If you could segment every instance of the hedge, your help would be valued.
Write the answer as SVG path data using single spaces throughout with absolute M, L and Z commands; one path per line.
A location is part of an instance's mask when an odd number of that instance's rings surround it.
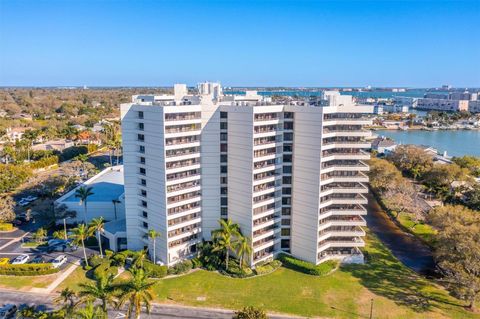
M 58 272 L 60 268 L 54 268 L 51 263 L 45 263 L 43 264 L 14 264 L 0 265 L 0 275 L 26 276 L 34 276 L 52 274 Z
M 59 157 L 55 155 L 53 156 L 48 156 L 36 161 L 29 164 L 31 169 L 38 169 L 58 164 L 59 160 Z
M 156 278 L 162 278 L 166 276 L 168 271 L 168 267 L 163 265 L 156 265 L 149 261 L 144 261 L 143 263 L 143 267 L 144 269 L 151 277 Z
M 284 254 L 280 254 L 278 258 L 286 268 L 289 268 L 301 272 L 312 275 L 319 276 L 323 276 L 327 274 L 337 267 L 337 262 L 333 261 L 327 261 L 317 265 L 312 264 L 312 263 L 297 259 L 291 256 Z
M 257 264 L 255 267 L 255 272 L 257 275 L 261 275 L 271 273 L 282 265 L 281 261 L 277 260 L 275 260 L 268 263 L 261 264 Z
M 14 229 L 13 224 L 9 223 L 0 223 L 0 231 L 12 231 Z
M 109 261 L 108 260 L 104 262 L 95 267 L 93 271 L 94 278 L 107 277 L 111 275 L 116 276 L 118 273 L 118 267 L 115 266 L 111 266 Z
M 188 272 L 189 271 L 193 268 L 193 264 L 191 260 L 184 260 L 186 261 L 180 262 L 169 268 L 168 269 L 168 274 L 176 274 L 176 275 Z

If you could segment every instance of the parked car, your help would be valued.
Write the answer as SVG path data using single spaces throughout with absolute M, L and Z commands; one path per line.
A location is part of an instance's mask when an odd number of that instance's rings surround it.
M 25 198 L 24 199 L 30 202 L 32 202 L 38 199 L 38 197 L 36 196 L 31 195 L 29 196 L 28 196 Z
M 47 248 L 47 252 L 49 253 L 57 251 L 58 252 L 59 251 L 63 252 L 68 251 L 72 252 L 77 250 L 78 248 L 78 246 L 74 244 L 69 241 L 61 241 L 63 242 L 58 242 L 48 246 Z
M 10 261 L 10 259 L 8 258 L 0 258 L 0 265 L 4 265 L 9 263 Z
M 67 262 L 67 257 L 64 255 L 60 255 L 51 261 L 52 264 L 54 268 L 58 268 Z
M 0 309 L 0 319 L 2 319 L 13 318 L 15 314 L 17 311 L 17 306 L 13 304 L 6 304 L 1 308 Z
M 20 220 L 18 219 L 16 219 L 12 221 L 12 224 L 16 226 L 20 226 L 24 223 Z
M 29 260 L 30 256 L 26 254 L 22 254 L 13 259 L 11 263 L 14 264 L 24 264 Z
M 45 263 L 45 260 L 42 255 L 37 255 L 29 262 L 32 264 L 38 264 Z
M 30 204 L 30 201 L 26 200 L 23 198 L 18 202 L 18 205 L 22 206 L 23 207 L 24 207 Z

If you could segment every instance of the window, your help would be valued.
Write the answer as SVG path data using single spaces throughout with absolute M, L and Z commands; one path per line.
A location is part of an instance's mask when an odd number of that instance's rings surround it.
M 281 242 L 281 248 L 284 249 L 289 249 L 290 247 L 290 240 L 288 239 L 282 239 Z
M 284 141 L 292 141 L 293 139 L 293 133 L 284 133 Z
M 143 119 L 144 117 L 144 112 L 142 111 L 138 111 L 138 117 L 139 119 Z
M 228 180 L 228 178 L 226 177 L 220 177 L 220 183 L 223 184 L 227 184 Z
M 282 225 L 289 226 L 291 224 L 291 220 L 289 219 L 282 219 L 281 224 Z
M 145 136 L 143 134 L 139 134 L 137 135 L 138 141 L 142 141 L 142 143 L 145 139 Z
M 143 207 L 147 207 L 148 206 L 146 201 L 142 200 L 141 203 L 141 204 Z
M 283 188 L 282 190 L 282 194 L 287 195 L 291 195 L 291 188 Z
M 146 173 L 146 169 L 144 168 L 139 168 L 139 172 L 140 174 L 145 175 Z
M 291 163 L 292 161 L 292 155 L 289 155 L 287 154 L 283 156 L 283 162 L 286 163 Z
M 224 143 L 220 144 L 220 151 L 223 152 L 227 152 L 228 150 L 228 145 Z
M 221 197 L 221 205 L 223 206 L 227 206 L 228 204 L 228 198 L 224 197 Z
M 142 215 L 144 218 L 148 218 L 148 213 L 146 211 L 142 211 Z
M 289 207 L 283 207 L 282 210 L 282 215 L 288 216 L 291 215 L 291 208 Z
M 148 223 L 147 222 L 143 222 L 143 228 L 148 229 Z
M 227 166 L 221 166 L 221 168 L 220 172 L 223 173 L 227 173 Z
M 283 173 L 286 174 L 291 174 L 292 172 L 292 166 L 284 166 L 283 169 Z
M 288 228 L 282 228 L 281 231 L 281 236 L 290 236 L 290 229 Z
M 144 123 L 138 123 L 138 129 L 143 131 L 144 129 Z
M 285 205 L 291 205 L 291 198 L 289 197 L 283 197 L 282 200 L 282 204 Z
M 227 133 L 220 133 L 220 140 L 223 141 L 227 141 L 228 137 Z
M 220 129 L 226 130 L 227 128 L 228 130 L 228 123 L 226 122 L 220 122 Z
M 221 215 L 227 215 L 228 213 L 228 208 L 226 207 L 221 207 Z
M 291 144 L 286 144 L 288 145 L 283 145 L 283 151 L 286 152 L 292 152 L 292 148 L 293 149 Z
M 142 196 L 146 197 L 147 195 L 147 191 L 142 189 L 140 193 L 141 193 Z
M 141 164 L 145 164 L 145 157 L 140 157 L 140 162 Z
M 226 187 L 221 187 L 221 194 L 223 195 L 227 195 L 228 191 L 228 188 Z
M 282 179 L 282 183 L 285 184 L 292 184 L 292 177 L 290 176 L 284 176 Z
M 294 113 L 292 112 L 284 112 L 284 118 L 293 119 L 294 115 Z
M 141 145 L 139 147 L 139 152 L 141 153 L 145 153 L 145 146 Z
M 285 122 L 284 125 L 284 129 L 287 130 L 293 130 L 293 122 Z
M 224 119 L 228 118 L 228 113 L 226 112 L 220 112 L 220 118 Z
M 228 159 L 228 156 L 224 154 L 220 155 L 220 162 L 223 163 L 227 163 Z
M 144 179 L 140 179 L 140 183 L 142 186 L 146 186 L 146 180 Z

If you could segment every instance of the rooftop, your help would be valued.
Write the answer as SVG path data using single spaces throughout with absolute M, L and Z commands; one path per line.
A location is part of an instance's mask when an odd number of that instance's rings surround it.
M 89 197 L 87 201 L 94 202 L 110 202 L 115 199 L 118 199 L 124 192 L 124 184 L 123 165 L 118 165 L 106 169 L 101 172 L 77 187 L 57 200 L 59 202 L 77 202 L 80 200 L 75 197 L 75 192 L 79 187 L 84 186 L 92 187 L 92 191 L 94 194 Z
M 104 228 L 105 232 L 108 232 L 112 234 L 115 234 L 119 232 L 126 232 L 126 220 L 124 219 L 120 219 L 112 221 L 111 221 L 104 224 Z

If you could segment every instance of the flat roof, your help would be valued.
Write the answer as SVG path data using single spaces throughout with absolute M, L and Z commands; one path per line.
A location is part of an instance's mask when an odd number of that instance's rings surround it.
M 79 187 L 84 186 L 92 187 L 93 195 L 88 197 L 88 202 L 111 202 L 111 201 L 119 198 L 124 192 L 124 182 L 123 165 L 118 165 L 106 169 L 71 191 L 58 200 L 60 202 L 79 202 L 79 198 L 75 198 L 75 192 Z
M 104 228 L 105 232 L 108 232 L 112 234 L 116 234 L 118 232 L 126 232 L 126 220 L 124 219 L 117 219 L 119 220 L 115 220 L 108 222 L 107 221 L 104 225 Z

